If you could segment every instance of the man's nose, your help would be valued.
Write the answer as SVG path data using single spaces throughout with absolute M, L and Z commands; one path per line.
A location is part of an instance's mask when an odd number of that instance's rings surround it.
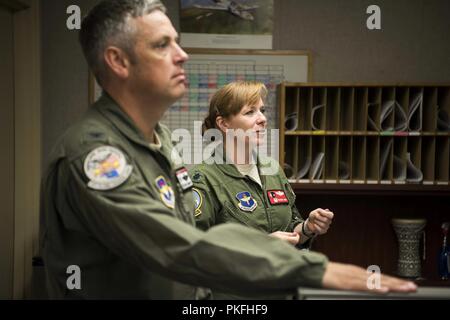
M 188 54 L 184 51 L 178 43 L 177 42 L 175 49 L 176 51 L 174 56 L 176 63 L 182 64 L 186 62 L 189 58 Z

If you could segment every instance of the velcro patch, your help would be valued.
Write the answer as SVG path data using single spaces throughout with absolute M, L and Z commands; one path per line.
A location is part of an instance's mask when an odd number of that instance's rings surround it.
M 256 208 L 258 204 L 257 204 L 256 200 L 252 197 L 251 193 L 247 191 L 244 191 L 237 194 L 236 197 L 239 201 L 238 206 L 242 211 L 251 212 L 253 212 Z
M 84 162 L 84 171 L 86 175 L 90 180 L 88 183 L 88 187 L 95 190 L 111 190 L 121 185 L 130 177 L 133 167 L 127 163 L 126 159 L 122 151 L 114 147 L 108 146 L 102 146 L 95 149 L 89 153 Z
M 282 190 L 270 190 L 266 192 L 271 205 L 289 204 L 289 201 L 284 191 Z
M 193 188 L 193 193 L 195 204 L 195 217 L 200 216 L 202 212 L 201 209 L 201 207 L 203 203 L 203 199 L 200 191 L 195 188 Z
M 176 171 L 176 176 L 180 184 L 183 191 L 184 191 L 192 187 L 193 185 L 193 183 L 189 176 L 187 169 L 183 167 Z
M 167 182 L 165 178 L 163 176 L 159 176 L 155 181 L 156 186 L 160 193 L 160 197 L 162 201 L 168 208 L 173 209 L 174 209 L 175 205 L 175 195 L 172 188 Z

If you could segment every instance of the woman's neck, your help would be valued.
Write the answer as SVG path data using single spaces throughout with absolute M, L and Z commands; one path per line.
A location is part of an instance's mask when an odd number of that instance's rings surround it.
M 255 164 L 256 160 L 254 156 L 254 149 L 249 149 L 248 143 L 247 145 L 246 143 L 244 148 L 237 148 L 241 146 L 235 142 L 232 146 L 232 150 L 228 150 L 231 149 L 227 147 L 227 143 L 225 141 L 223 145 L 224 151 L 224 153 L 229 161 L 232 161 L 233 164 L 238 165 L 242 165 Z

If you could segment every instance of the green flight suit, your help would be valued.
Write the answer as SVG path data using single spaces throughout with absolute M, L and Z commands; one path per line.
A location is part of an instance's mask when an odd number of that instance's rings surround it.
M 262 186 L 248 176 L 243 176 L 238 170 L 234 164 L 224 162 L 221 164 L 210 161 L 193 167 L 190 171 L 194 184 L 194 196 L 196 200 L 195 214 L 197 227 L 205 231 L 216 225 L 232 222 L 237 223 L 268 233 L 279 231 L 293 232 L 294 228 L 300 223 L 304 221 L 300 215 L 295 205 L 295 195 L 284 173 L 278 163 L 272 158 L 258 158 L 257 165 L 258 170 L 261 174 L 261 168 L 276 168 L 275 174 L 264 175 L 260 174 Z M 214 299 L 255 299 L 259 296 L 232 295 L 214 291 Z M 264 296 L 264 298 L 280 298 L 276 296 Z M 308 246 L 310 242 L 308 241 L 300 247 Z M 242 193 L 246 193 L 247 197 L 242 198 Z
M 194 298 L 194 288 L 183 287 L 178 282 L 229 292 L 235 291 L 279 293 L 292 293 L 300 286 L 320 286 L 327 260 L 323 255 L 314 253 L 301 254 L 286 243 L 239 225 L 225 224 L 208 232 L 194 228 L 192 187 L 171 160 L 172 147 L 169 130 L 161 125 L 155 128 L 162 144 L 161 149 L 150 146 L 133 122 L 108 95 L 104 94 L 87 112 L 81 120 L 69 129 L 52 151 L 50 165 L 43 178 L 41 194 L 41 242 L 50 298 L 108 298 L 163 299 Z M 68 267 L 75 265 L 81 269 L 81 289 L 67 286 L 69 280 Z M 111 157 L 105 156 L 105 148 L 112 150 Z

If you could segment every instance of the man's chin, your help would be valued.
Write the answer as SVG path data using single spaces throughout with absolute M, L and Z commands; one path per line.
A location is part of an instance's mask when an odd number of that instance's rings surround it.
M 176 87 L 175 92 L 176 94 L 178 99 L 182 97 L 183 95 L 187 93 L 187 85 L 183 83 L 181 83 Z
M 186 93 L 187 92 L 187 88 L 183 85 L 182 89 L 181 87 L 180 87 L 175 90 L 172 91 L 169 96 L 170 96 L 171 104 L 172 104 L 176 102 L 182 98 Z

